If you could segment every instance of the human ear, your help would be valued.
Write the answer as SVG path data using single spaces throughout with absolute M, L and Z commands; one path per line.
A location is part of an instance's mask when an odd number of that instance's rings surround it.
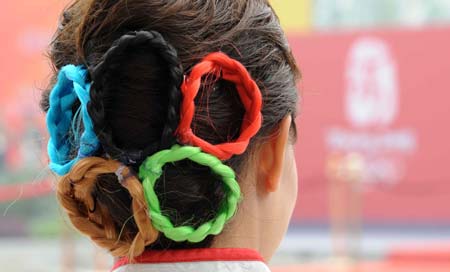
M 271 136 L 262 146 L 260 150 L 260 156 L 258 168 L 260 175 L 260 179 L 263 184 L 264 190 L 269 193 L 274 192 L 278 189 L 280 183 L 282 171 L 285 160 L 286 145 L 287 145 L 289 136 L 289 132 L 292 120 L 291 115 L 286 115 L 282 120 L 276 133 Z

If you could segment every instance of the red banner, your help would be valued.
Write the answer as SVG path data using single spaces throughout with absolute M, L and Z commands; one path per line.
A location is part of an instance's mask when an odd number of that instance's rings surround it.
M 290 42 L 302 72 L 300 88 L 302 95 L 301 112 L 298 119 L 299 133 L 297 156 L 300 189 L 295 218 L 306 221 L 325 221 L 329 212 L 329 185 L 332 179 L 354 179 L 351 173 L 357 174 L 358 189 L 361 194 L 362 214 L 366 220 L 373 222 L 395 222 L 450 223 L 450 211 L 448 205 L 450 193 L 450 28 L 435 29 L 370 32 L 364 33 L 315 34 L 291 37 Z
M 54 192 L 54 183 L 49 179 L 43 180 L 24 183 L 6 184 L 0 185 L 0 203 L 5 202 L 10 202 L 18 200 L 22 200 L 42 197 Z

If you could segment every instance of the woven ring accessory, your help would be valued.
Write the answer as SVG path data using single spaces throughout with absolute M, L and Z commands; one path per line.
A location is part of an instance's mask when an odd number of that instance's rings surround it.
M 91 95 L 91 101 L 88 108 L 94 122 L 94 127 L 102 146 L 105 151 L 111 158 L 116 159 L 127 165 L 140 163 L 148 156 L 159 150 L 171 147 L 177 140 L 175 133 L 179 122 L 179 109 L 181 101 L 181 93 L 179 89 L 183 79 L 183 71 L 175 48 L 167 42 L 159 32 L 153 31 L 133 31 L 125 34 L 116 40 L 103 56 L 101 61 L 91 71 L 93 81 Z M 168 97 L 167 111 L 165 114 L 165 124 L 162 131 L 161 140 L 156 142 L 150 143 L 143 149 L 124 149 L 116 145 L 111 126 L 106 115 L 104 102 L 105 100 L 106 92 L 103 88 L 104 84 L 110 80 L 109 72 L 113 70 L 120 70 L 123 63 L 127 61 L 126 57 L 126 52 L 142 46 L 150 53 L 154 54 L 162 59 L 164 64 L 167 68 L 169 84 L 166 90 Z
M 183 143 L 200 147 L 203 151 L 211 154 L 222 160 L 226 160 L 230 158 L 234 155 L 242 154 L 246 149 L 251 138 L 257 133 L 261 126 L 262 118 L 261 112 L 262 102 L 262 96 L 258 86 L 244 66 L 239 62 L 220 52 L 216 52 L 208 55 L 199 63 L 195 65 L 189 75 L 185 79 L 181 87 L 183 98 L 180 113 L 180 123 L 177 130 L 179 140 Z M 195 110 L 194 100 L 200 88 L 202 77 L 207 74 L 211 74 L 235 84 L 240 98 L 246 110 L 241 127 L 241 135 L 234 141 L 214 145 L 200 138 L 193 133 L 191 126 Z
M 47 149 L 50 161 L 49 167 L 52 171 L 61 176 L 67 174 L 75 162 L 82 158 L 90 156 L 98 150 L 99 146 L 99 142 L 94 132 L 92 121 L 87 111 L 87 105 L 90 99 L 89 95 L 90 83 L 86 80 L 87 70 L 82 66 L 66 65 L 59 71 L 57 82 L 50 93 L 49 102 L 49 108 L 46 118 L 46 122 L 50 137 L 48 143 Z M 84 130 L 79 139 L 79 144 L 76 158 L 70 159 L 73 146 L 69 138 L 70 130 L 72 128 L 74 115 L 72 111 L 74 104 L 78 99 L 80 103 L 80 108 L 77 114 L 81 114 L 82 121 Z
M 139 176 L 142 181 L 144 192 L 153 226 L 160 231 L 168 238 L 177 242 L 181 241 L 198 242 L 204 240 L 206 236 L 219 234 L 222 230 L 225 224 L 235 213 L 240 197 L 240 188 L 235 177 L 235 173 L 230 167 L 225 165 L 217 158 L 209 154 L 201 152 L 201 149 L 197 147 L 175 145 L 170 149 L 162 150 L 147 158 L 141 165 L 139 171 Z M 163 172 L 163 166 L 167 163 L 178 161 L 188 159 L 201 165 L 210 167 L 213 172 L 221 177 L 226 188 L 226 198 L 220 206 L 216 217 L 196 228 L 187 225 L 175 227 L 168 217 L 162 214 L 159 200 L 155 192 L 154 187 L 157 181 Z

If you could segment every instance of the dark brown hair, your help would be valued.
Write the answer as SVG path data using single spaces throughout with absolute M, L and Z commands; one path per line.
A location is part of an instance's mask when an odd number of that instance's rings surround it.
M 263 96 L 263 122 L 261 130 L 252 140 L 246 153 L 224 162 L 235 170 L 238 175 L 244 171 L 243 167 L 252 151 L 265 139 L 276 133 L 280 122 L 285 116 L 292 115 L 295 120 L 297 101 L 296 79 L 299 74 L 285 36 L 275 14 L 267 0 L 77 0 L 64 11 L 50 50 L 50 57 L 54 67 L 54 81 L 60 68 L 67 64 L 82 64 L 88 67 L 95 67 L 114 41 L 130 31 L 157 31 L 175 48 L 185 74 L 203 57 L 211 52 L 220 51 L 241 62 L 248 70 L 259 86 Z M 111 80 L 102 88 L 109 88 L 104 100 L 106 121 L 110 125 L 111 137 L 123 149 L 142 149 L 161 138 L 168 104 L 167 81 L 168 75 L 163 62 L 158 55 L 144 47 L 128 50 L 126 57 L 121 59 L 120 69 L 115 69 L 106 76 Z M 213 217 L 225 195 L 219 178 L 214 176 L 209 169 L 188 161 L 182 161 L 165 167 L 163 176 L 156 186 L 162 209 L 177 226 L 187 222 L 196 227 Z M 244 110 L 233 84 L 222 80 L 207 77 L 204 81 L 196 100 L 196 111 L 193 122 L 194 133 L 209 142 L 218 143 L 235 139 L 239 134 Z M 135 220 L 130 193 L 118 183 L 115 174 L 98 174 L 90 193 L 105 211 L 103 220 L 97 219 L 95 223 L 110 222 L 109 227 L 114 229 L 114 233 L 123 233 L 123 241 L 130 243 L 139 231 Z M 171 248 L 207 247 L 212 243 L 212 236 L 199 243 L 173 242 L 160 234 L 157 240 L 146 243 L 147 247 L 156 249 Z M 89 218 L 90 208 L 78 198 L 80 213 Z M 45 92 L 41 104 L 43 109 L 48 110 L 48 92 Z M 103 151 L 99 151 L 98 157 L 107 156 Z M 295 134 L 295 123 L 291 131 Z

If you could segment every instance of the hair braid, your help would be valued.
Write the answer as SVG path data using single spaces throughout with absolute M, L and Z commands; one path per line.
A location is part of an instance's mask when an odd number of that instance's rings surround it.
M 183 71 L 175 49 L 166 41 L 161 34 L 155 31 L 134 31 L 124 35 L 114 42 L 110 49 L 104 54 L 101 60 L 91 71 L 92 80 L 91 101 L 88 106 L 89 113 L 94 123 L 94 128 L 103 147 L 106 153 L 114 159 L 117 159 L 127 165 L 140 163 L 149 155 L 161 149 L 168 148 L 176 143 L 175 131 L 178 125 L 179 119 L 179 107 L 181 100 L 181 93 L 179 89 L 183 79 Z M 114 136 L 111 128 L 106 122 L 104 101 L 106 93 L 104 86 L 109 82 L 112 75 L 107 72 L 119 68 L 121 64 L 119 60 L 125 55 L 124 52 L 131 47 L 143 45 L 148 45 L 153 52 L 164 60 L 165 65 L 167 65 L 169 75 L 168 96 L 168 101 L 166 119 L 162 133 L 160 142 L 149 143 L 146 148 L 139 150 L 123 150 L 116 145 L 113 140 Z
M 72 223 L 79 231 L 88 236 L 98 245 L 111 251 L 113 256 L 127 256 L 131 258 L 138 256 L 143 252 L 146 246 L 154 242 L 158 237 L 158 231 L 154 228 L 148 215 L 148 209 L 145 200 L 142 186 L 136 176 L 132 175 L 130 169 L 123 166 L 119 162 L 96 157 L 90 157 L 81 160 L 75 164 L 73 168 L 67 175 L 63 176 L 57 187 L 57 195 L 60 203 L 66 211 Z M 138 228 L 138 232 L 131 241 L 118 233 L 111 218 L 110 213 L 107 208 L 97 201 L 93 193 L 98 176 L 102 174 L 114 173 L 122 166 L 122 173 L 124 177 L 118 180 L 123 187 L 127 189 L 132 199 L 132 209 L 134 219 Z

